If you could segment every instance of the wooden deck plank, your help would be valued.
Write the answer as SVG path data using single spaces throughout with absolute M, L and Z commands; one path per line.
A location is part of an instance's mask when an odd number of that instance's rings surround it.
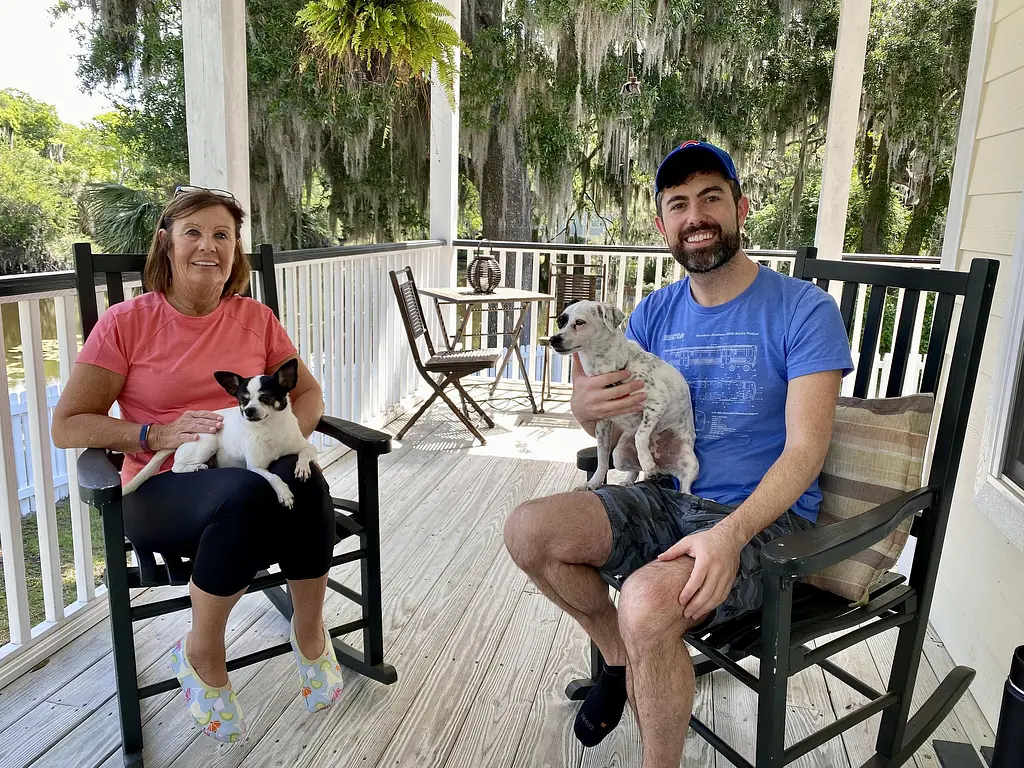
M 98 764 L 121 745 L 116 696 L 108 682 L 113 680 L 112 656 L 106 656 L 96 666 L 108 680 L 96 676 L 96 670 L 89 670 L 78 679 L 86 682 L 70 689 L 68 700 L 74 701 L 84 696 L 90 685 L 95 692 L 93 699 L 82 707 L 90 714 L 32 765 L 36 768 L 61 768 L 77 761 L 83 764 Z M 171 676 L 166 657 L 177 638 L 166 631 L 168 625 L 160 626 L 159 620 L 173 617 L 182 618 L 187 629 L 189 612 L 184 611 L 156 618 L 157 624 L 152 642 L 147 638 L 145 645 L 154 649 L 153 655 L 138 653 L 136 661 L 142 670 L 139 675 L 140 685 L 146 685 Z M 247 636 L 253 625 L 272 608 L 267 600 L 259 595 L 246 595 L 232 613 L 231 625 L 226 636 L 229 658 L 240 654 L 233 641 Z M 176 703 L 177 691 L 142 700 L 142 715 L 145 738 L 152 733 L 144 727 L 167 706 Z M 198 730 L 186 712 L 178 732 L 197 734 Z M 237 678 L 247 670 L 239 670 L 232 677 Z M 175 731 L 161 731 L 170 737 Z M 137 642 L 137 649 L 144 645 Z
M 0 732 L 16 721 L 30 708 L 43 701 L 53 693 L 69 683 L 86 668 L 95 663 L 105 655 L 110 653 L 111 643 L 109 628 L 109 619 L 105 618 L 80 636 L 26 673 L 16 679 L 0 690 Z M 153 598 L 153 590 L 137 590 L 132 600 L 136 604 L 150 602 Z M 139 630 L 153 619 L 148 619 L 135 623 Z
M 82 708 L 44 702 L 32 709 L 16 722 L 0 733 L 0 764 L 6 768 L 26 765 L 48 749 L 53 744 L 58 742 L 82 720 L 89 712 Z
M 976 747 L 993 746 L 995 739 L 995 734 L 974 698 L 968 694 L 958 702 L 954 710 L 970 740 Z M 942 678 L 952 670 L 955 665 L 947 650 L 930 625 L 928 626 L 925 642 L 925 656 L 931 667 L 936 679 Z
M 862 642 L 832 656 L 831 661 L 878 691 L 884 691 L 886 686 L 881 677 L 867 644 Z M 841 737 L 851 766 L 860 766 L 875 754 L 875 743 L 881 718 L 880 713 L 848 730 Z M 835 713 L 840 717 L 866 703 L 867 699 L 837 679 L 826 673 L 825 680 Z M 840 635 L 823 636 L 813 645 L 820 645 Z M 915 757 L 908 766 L 922 768 Z
M 969 738 L 960 721 L 955 708 L 938 727 L 933 734 L 915 754 L 918 764 L 924 766 L 939 766 L 938 760 L 932 747 L 932 739 L 968 742 Z M 888 681 L 899 630 L 895 628 L 866 640 L 882 679 Z M 934 691 L 938 684 L 936 677 L 930 666 L 923 657 L 919 669 L 914 694 L 912 698 L 911 717 L 915 713 L 928 696 Z
M 412 621 L 398 636 L 385 634 L 387 659 L 399 669 L 399 682 L 394 686 L 382 686 L 360 677 L 348 678 L 346 692 L 339 704 L 317 718 L 303 718 L 300 704 L 291 690 L 284 694 L 267 692 L 275 707 L 282 699 L 295 705 L 295 712 L 284 709 L 286 722 L 277 727 L 271 722 L 256 724 L 253 730 L 255 745 L 239 745 L 233 755 L 217 756 L 214 765 L 237 765 L 259 746 L 271 752 L 275 761 L 280 750 L 284 764 L 304 758 L 307 744 L 321 744 L 326 732 L 349 731 L 351 711 L 375 711 L 380 708 L 377 702 L 396 696 L 417 674 L 416 666 L 422 650 L 422 643 L 415 640 L 431 631 L 444 632 L 445 640 L 455 626 L 480 583 L 486 578 L 486 571 L 495 558 L 474 542 L 459 548 L 459 557 L 451 563 L 437 585 L 427 584 L 429 598 L 412 615 Z M 479 484 L 477 494 L 469 494 L 474 510 L 488 508 L 488 495 L 504 491 L 502 487 L 495 488 Z M 207 757 L 195 743 L 174 765 L 207 764 Z M 449 503 L 448 508 L 453 517 L 458 517 L 460 508 Z M 258 765 L 262 759 L 258 754 L 246 763 Z M 418 553 L 412 553 L 411 562 L 426 565 L 426 561 L 417 561 Z M 514 486 L 513 477 L 509 474 L 506 485 Z M 393 595 L 385 594 L 385 603 L 394 599 Z M 414 635 L 413 641 L 407 640 L 410 632 Z M 251 685 L 257 685 L 258 675 Z M 357 723 L 366 726 L 361 718 Z M 385 548 L 385 558 L 390 552 Z
M 534 489 L 542 493 L 564 486 L 568 473 L 567 467 L 530 462 L 496 492 L 485 516 L 392 645 L 389 657 L 399 670 L 400 682 L 392 688 L 361 686 L 349 700 L 342 722 L 326 722 L 315 732 L 298 735 L 299 744 L 312 743 L 319 746 L 307 766 L 336 765 L 339 754 L 354 765 L 380 765 L 380 757 L 400 727 L 438 659 L 454 636 L 464 634 L 485 643 L 492 627 L 507 625 L 513 605 L 501 596 L 520 592 L 526 578 L 503 552 L 501 534 L 504 517 L 524 498 L 524 489 Z M 281 743 L 268 737 L 260 744 L 260 754 L 277 756 Z M 283 760 L 295 759 L 294 734 L 281 733 L 279 739 L 290 743 Z M 373 713 L 366 717 L 358 717 L 357 712 Z
M 588 637 L 568 614 L 561 614 L 557 630 L 538 682 L 538 687 L 513 760 L 502 764 L 515 768 L 579 768 L 582 759 L 583 747 L 573 734 L 572 725 L 579 704 L 568 700 L 564 695 L 565 686 L 574 678 L 579 677 L 583 659 L 587 657 L 589 645 Z
M 473 768 L 484 765 L 510 765 L 514 757 L 539 686 L 546 659 L 551 651 L 561 611 L 543 595 L 521 592 L 516 610 L 479 688 L 469 684 L 470 704 L 466 719 L 456 733 L 456 741 L 444 765 L 448 768 Z M 448 670 L 452 680 L 469 665 L 459 663 L 459 667 Z M 428 706 L 435 706 L 440 692 L 432 689 Z M 393 757 L 397 763 L 402 757 L 400 752 Z M 448 662 L 445 666 L 453 667 L 458 662 Z

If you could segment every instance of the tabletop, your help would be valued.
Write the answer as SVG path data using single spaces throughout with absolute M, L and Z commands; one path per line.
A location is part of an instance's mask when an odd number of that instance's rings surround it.
M 416 286 L 421 294 L 449 303 L 463 304 L 551 301 L 555 299 L 553 294 L 544 293 L 508 287 L 499 287 L 492 293 L 477 293 L 470 287 L 436 288 Z

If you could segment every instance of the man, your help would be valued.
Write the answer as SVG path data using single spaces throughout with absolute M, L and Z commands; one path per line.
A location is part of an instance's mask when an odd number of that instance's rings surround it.
M 656 173 L 657 226 L 688 277 L 650 294 L 637 305 L 628 322 L 627 337 L 678 367 L 689 383 L 694 409 L 699 476 L 688 497 L 661 480 L 566 493 L 523 503 L 507 520 L 504 539 L 511 556 L 549 598 L 575 618 L 599 647 L 606 663 L 576 718 L 575 735 L 587 746 L 594 746 L 619 722 L 628 693 L 639 723 L 644 749 L 643 768 L 679 766 L 695 687 L 694 670 L 681 635 L 697 626 L 709 627 L 761 606 L 759 551 L 765 542 L 814 525 L 821 496 L 817 481 L 829 444 L 841 378 L 853 369 L 849 345 L 836 303 L 818 287 L 759 266 L 741 250 L 739 233 L 749 210 L 730 156 L 706 142 L 688 141 L 671 151 Z M 586 431 L 594 435 L 596 420 L 636 410 L 643 401 L 642 384 L 621 371 L 587 378 L 575 359 L 571 410 Z M 618 610 L 609 599 L 607 584 L 622 585 Z M 673 450 L 671 445 L 657 444 L 657 454 Z

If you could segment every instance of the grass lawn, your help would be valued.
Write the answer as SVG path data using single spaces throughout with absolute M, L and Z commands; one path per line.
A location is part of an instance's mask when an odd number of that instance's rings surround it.
M 35 513 L 21 519 L 30 616 L 32 626 L 44 620 L 44 603 L 40 563 L 38 531 Z M 59 551 L 63 585 L 64 605 L 72 604 L 77 598 L 76 578 L 70 506 L 68 499 L 63 499 L 56 504 Z M 101 584 L 105 560 L 102 542 L 101 519 L 97 510 L 89 508 L 93 548 L 93 577 L 95 585 Z M 3 573 L 0 569 L 0 647 L 10 641 L 6 595 L 3 585 Z M 0 551 L 0 565 L 4 555 Z

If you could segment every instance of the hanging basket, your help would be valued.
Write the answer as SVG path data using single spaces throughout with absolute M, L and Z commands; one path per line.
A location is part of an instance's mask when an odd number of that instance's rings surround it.
M 467 266 L 467 281 L 476 293 L 491 294 L 501 285 L 502 274 L 499 261 L 494 253 L 484 254 L 482 248 L 477 248 L 474 253 L 474 257 Z

